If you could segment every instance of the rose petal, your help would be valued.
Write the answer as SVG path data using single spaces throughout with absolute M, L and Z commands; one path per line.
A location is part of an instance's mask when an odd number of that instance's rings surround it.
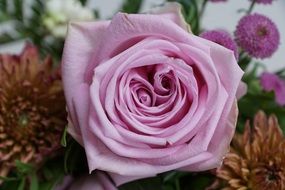
M 169 22 L 169 19 L 162 17 L 158 15 L 143 15 L 143 16 L 136 14 L 117 13 L 113 18 L 104 35 L 102 39 L 104 42 L 104 46 L 100 46 L 100 50 L 95 52 L 92 60 L 92 64 L 88 65 L 87 69 L 87 73 L 88 80 L 91 80 L 93 75 L 93 68 L 100 63 L 105 59 L 109 59 L 129 48 L 135 44 L 136 44 L 146 37 L 150 36 L 154 36 L 162 38 L 173 39 L 181 42 L 185 42 L 189 41 L 189 33 L 182 28 L 177 26 L 174 22 Z
M 66 38 L 62 61 L 62 76 L 64 87 L 65 94 L 68 107 L 71 119 L 72 121 L 74 117 L 74 110 L 72 106 L 72 98 L 75 92 L 78 88 L 80 84 L 85 82 L 84 75 L 86 68 L 90 61 L 92 54 L 96 49 L 100 47 L 101 37 L 105 31 L 108 24 L 108 22 L 72 22 L 69 26 L 67 38 Z
M 150 11 L 148 12 L 151 14 L 158 14 L 164 16 L 169 19 L 173 21 L 175 23 L 181 27 L 185 30 L 189 32 L 191 32 L 191 28 L 189 24 L 185 21 L 184 17 L 182 14 L 182 8 L 181 4 L 180 4 L 176 2 L 167 2 L 169 3 L 165 3 L 162 7 L 158 7 L 154 8 Z

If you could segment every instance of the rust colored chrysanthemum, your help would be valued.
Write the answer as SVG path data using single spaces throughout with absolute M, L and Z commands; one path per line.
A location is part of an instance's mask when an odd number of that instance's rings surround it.
M 16 160 L 26 163 L 38 164 L 42 162 L 44 157 L 53 152 L 60 147 L 60 138 L 65 126 L 65 103 L 59 73 L 53 69 L 51 58 L 47 58 L 41 62 L 38 55 L 37 49 L 31 45 L 27 45 L 22 54 L 18 56 L 14 55 L 0 55 L 0 176 L 6 176 L 14 166 Z
M 236 134 L 233 140 L 230 153 L 228 153 L 224 160 L 223 164 L 216 172 L 217 177 L 221 179 L 225 185 L 223 189 L 228 190 L 285 190 L 285 139 L 274 114 L 267 119 L 266 115 L 261 111 L 256 114 L 254 121 L 254 125 L 251 129 L 249 122 L 246 123 L 245 130 L 243 134 L 244 135 Z

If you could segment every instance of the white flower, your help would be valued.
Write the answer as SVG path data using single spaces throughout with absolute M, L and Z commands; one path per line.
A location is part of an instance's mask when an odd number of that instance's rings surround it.
M 81 3 L 79 1 L 75 0 L 47 0 L 46 3 L 46 11 L 45 15 L 43 19 L 43 22 L 45 26 L 55 37 L 59 37 L 61 38 L 65 37 L 67 29 L 67 25 L 69 21 L 88 20 L 92 20 L 94 19 L 94 15 L 92 11 L 86 7 L 83 7 Z

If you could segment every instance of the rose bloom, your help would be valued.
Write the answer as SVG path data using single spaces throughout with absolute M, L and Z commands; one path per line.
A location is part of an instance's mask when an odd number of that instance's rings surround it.
M 90 172 L 96 169 L 108 172 L 117 185 L 136 179 L 152 176 L 162 172 L 176 169 L 188 171 L 199 171 L 211 169 L 220 165 L 223 157 L 227 151 L 234 132 L 238 113 L 236 101 L 236 95 L 241 93 L 238 89 L 243 73 L 236 61 L 234 52 L 212 42 L 193 35 L 188 30 L 188 26 L 182 18 L 179 4 L 173 3 L 165 6 L 149 14 L 131 14 L 119 13 L 115 15 L 111 21 L 89 22 L 75 22 L 70 24 L 64 50 L 62 68 L 65 93 L 69 112 L 69 133 L 85 148 Z

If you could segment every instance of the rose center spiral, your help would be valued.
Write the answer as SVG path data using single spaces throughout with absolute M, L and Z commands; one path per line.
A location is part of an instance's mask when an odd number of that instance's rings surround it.
M 151 96 L 150 95 L 147 91 L 143 89 L 139 89 L 137 93 L 138 98 L 141 103 L 147 106 L 151 106 L 152 102 Z

